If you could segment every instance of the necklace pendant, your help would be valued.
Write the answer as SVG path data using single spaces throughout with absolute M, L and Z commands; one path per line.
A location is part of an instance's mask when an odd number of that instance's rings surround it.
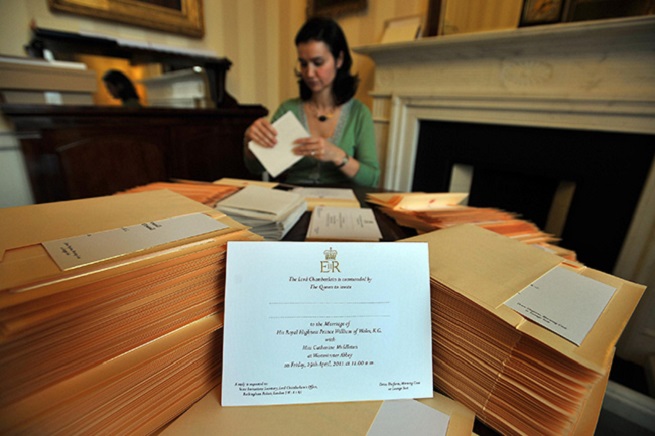
M 328 117 L 325 115 L 320 115 L 319 114 L 318 119 L 320 122 L 324 122 L 328 120 Z

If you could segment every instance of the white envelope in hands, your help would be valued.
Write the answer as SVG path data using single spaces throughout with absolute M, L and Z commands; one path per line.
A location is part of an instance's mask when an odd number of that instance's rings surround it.
M 294 141 L 301 138 L 309 137 L 310 135 L 293 113 L 289 111 L 272 124 L 278 132 L 277 139 L 278 143 L 273 148 L 264 147 L 253 141 L 248 142 L 248 147 L 258 159 L 273 178 L 277 176 L 303 157 L 296 155 L 292 151 L 295 146 Z

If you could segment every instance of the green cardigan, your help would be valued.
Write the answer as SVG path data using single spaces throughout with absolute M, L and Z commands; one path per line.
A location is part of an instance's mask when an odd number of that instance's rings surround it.
M 337 185 L 352 182 L 362 186 L 377 187 L 380 174 L 380 169 L 378 160 L 373 121 L 369 110 L 360 100 L 352 99 L 343 105 L 334 135 L 328 140 L 342 149 L 349 155 L 357 159 L 360 164 L 360 168 L 356 175 L 351 179 L 346 176 L 331 162 L 322 162 L 309 157 L 304 157 L 296 163 L 281 176 L 289 184 L 304 184 Z M 272 123 L 288 111 L 292 111 L 304 127 L 309 130 L 301 99 L 295 98 L 283 102 L 273 116 Z M 261 174 L 264 170 L 263 166 L 255 159 L 245 159 L 245 164 L 253 174 Z

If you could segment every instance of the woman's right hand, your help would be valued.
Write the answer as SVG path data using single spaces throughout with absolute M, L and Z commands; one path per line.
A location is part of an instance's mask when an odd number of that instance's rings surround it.
M 268 120 L 267 118 L 263 117 L 258 119 L 249 126 L 245 133 L 245 136 L 248 141 L 253 141 L 262 146 L 270 148 L 277 144 L 277 131 Z

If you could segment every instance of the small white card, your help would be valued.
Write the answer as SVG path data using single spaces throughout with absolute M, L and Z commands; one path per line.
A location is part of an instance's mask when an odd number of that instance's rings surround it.
M 66 270 L 75 268 L 175 241 L 227 228 L 228 226 L 204 214 L 197 213 L 99 232 L 51 241 L 44 242 L 43 245 L 60 269 Z
M 329 240 L 352 241 L 379 241 L 382 237 L 381 232 L 372 209 L 350 208 L 317 206 L 312 213 L 306 236 L 306 240 Z
M 423 398 L 433 397 L 428 246 L 423 243 L 346 243 L 290 242 L 245 242 L 229 241 L 227 253 L 222 392 L 222 406 L 237 406 Z
M 415 400 L 391 400 L 383 402 L 366 436 L 395 436 L 405 434 L 415 436 L 433 436 L 446 435 L 450 418 L 450 416 L 424 404 Z
M 292 151 L 296 146 L 293 142 L 298 139 L 310 137 L 310 135 L 290 110 L 272 124 L 277 131 L 277 143 L 273 148 L 263 147 L 252 140 L 248 143 L 248 147 L 258 159 L 272 177 L 275 178 L 285 170 L 301 159 L 303 156 L 295 155 Z
M 599 317 L 614 294 L 616 288 L 576 273 L 563 267 L 555 267 L 508 300 L 505 305 L 513 309 L 522 315 L 574 343 L 580 345 Z

